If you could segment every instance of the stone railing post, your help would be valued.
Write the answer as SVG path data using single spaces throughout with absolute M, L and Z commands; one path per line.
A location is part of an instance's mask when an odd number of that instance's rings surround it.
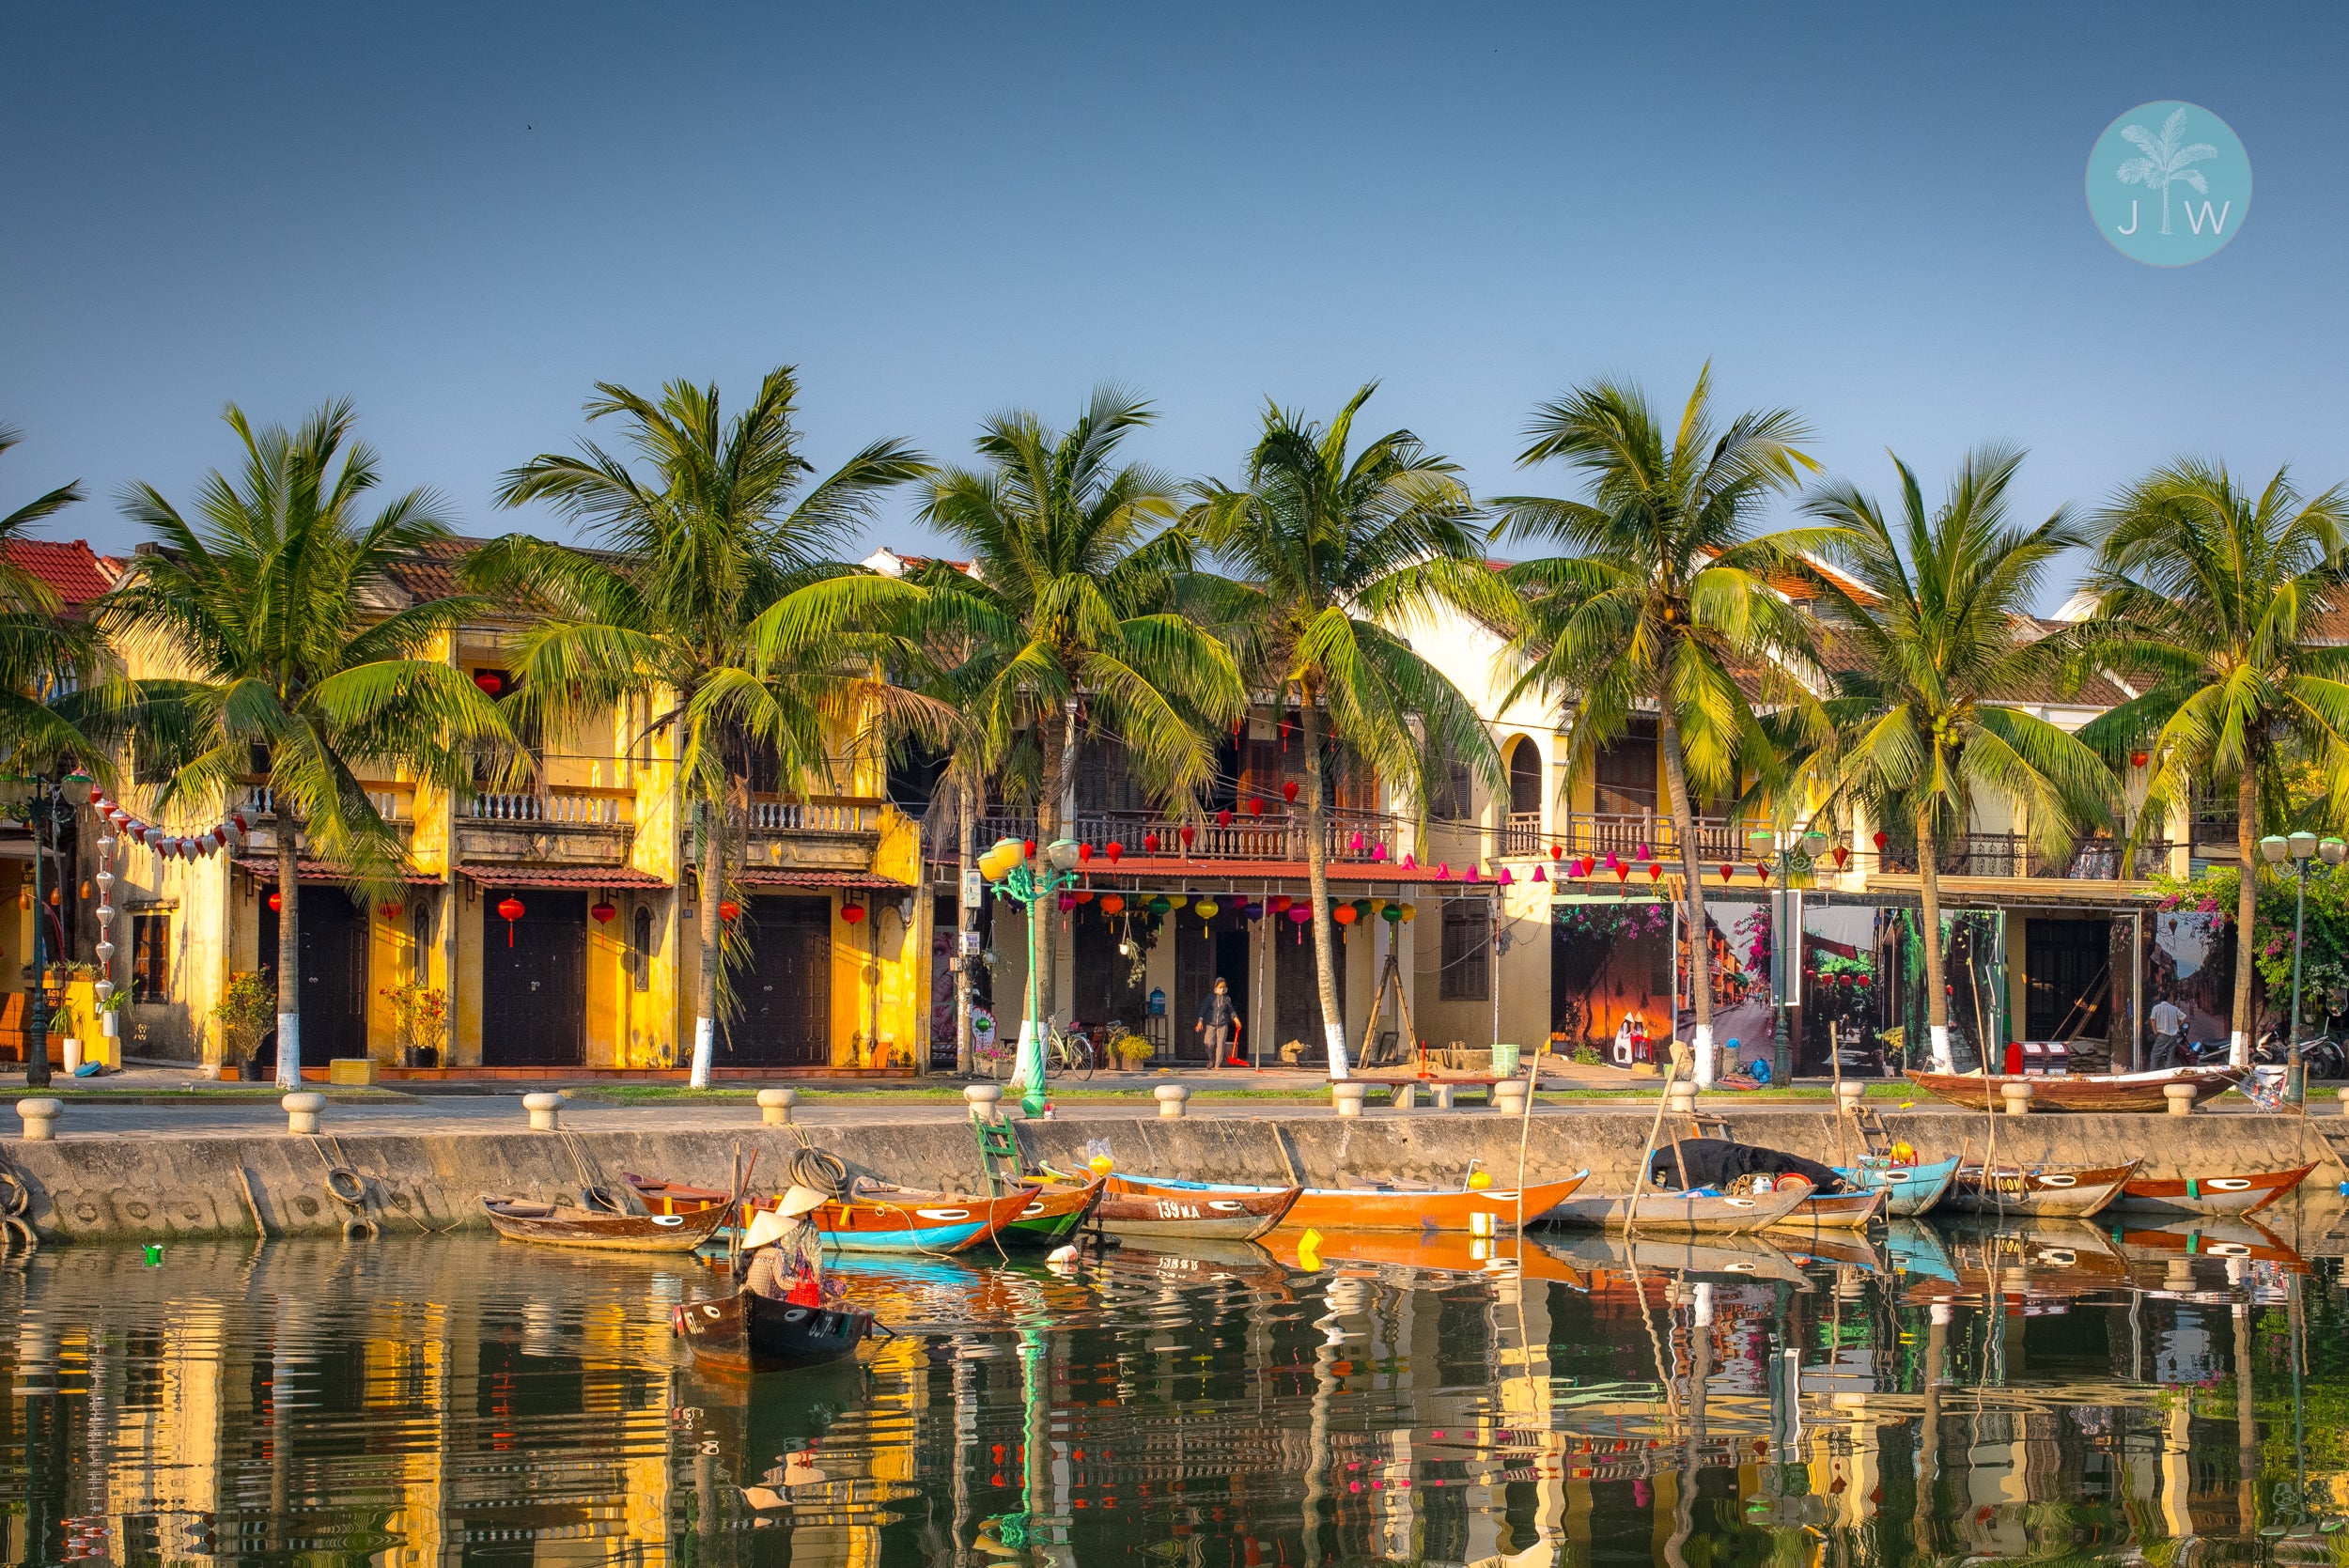
M 971 1084 L 963 1090 L 970 1119 L 974 1122 L 992 1122 L 1000 1119 L 999 1103 L 1003 1096 L 1003 1087 L 995 1084 Z
M 64 1109 L 64 1103 L 56 1098 L 34 1097 L 17 1101 L 16 1110 L 23 1122 L 22 1139 L 25 1141 L 48 1141 L 54 1140 L 56 1124 Z
M 288 1130 L 289 1134 L 315 1134 L 319 1129 L 319 1116 L 326 1103 L 324 1095 L 314 1092 L 288 1093 L 281 1097 L 281 1107 L 288 1114 Z
M 2194 1111 L 2198 1091 L 2193 1084 L 2171 1083 L 2164 1086 L 2163 1091 L 2168 1114 L 2175 1116 L 2188 1115 Z
M 787 1088 L 766 1088 L 757 1092 L 756 1098 L 763 1125 L 777 1126 L 790 1125 L 792 1121 L 792 1110 L 797 1099 L 796 1090 Z
M 1336 1114 L 1341 1117 L 1361 1117 L 1367 1086 L 1360 1082 L 1343 1081 L 1330 1084 L 1330 1090 Z
M 522 1096 L 522 1104 L 528 1114 L 528 1126 L 533 1130 L 559 1130 L 559 1110 L 564 1099 L 559 1093 L 535 1092 Z
M 1158 1102 L 1159 1118 L 1181 1118 L 1187 1115 L 1187 1102 L 1190 1094 L 1190 1088 L 1177 1084 L 1161 1084 L 1154 1088 L 1153 1093 Z
M 2021 1115 L 2029 1113 L 2034 1087 L 2028 1082 L 2008 1082 L 2000 1085 L 2000 1092 L 2004 1099 L 2006 1112 L 2011 1115 Z

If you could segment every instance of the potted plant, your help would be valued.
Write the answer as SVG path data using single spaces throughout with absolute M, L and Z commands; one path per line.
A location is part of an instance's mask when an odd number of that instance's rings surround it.
M 83 1063 L 83 1045 L 80 1036 L 80 1020 L 71 1003 L 60 1002 L 53 1007 L 47 1022 L 47 1037 L 60 1041 L 64 1070 L 69 1077 L 74 1075 Z
M 1127 1071 L 1141 1071 L 1153 1053 L 1153 1046 L 1149 1039 L 1143 1035 L 1128 1033 L 1119 1037 L 1114 1043 L 1114 1049 L 1122 1061 Z
M 444 1039 L 447 1021 L 446 992 L 412 981 L 403 985 L 382 988 L 381 994 L 392 1003 L 397 1029 L 404 1045 L 405 1064 L 414 1068 L 438 1065 L 441 1043 Z
M 259 972 L 246 971 L 234 974 L 211 1014 L 219 1027 L 221 1047 L 218 1077 L 224 1080 L 238 1081 L 275 1021 L 276 996 L 274 987 Z

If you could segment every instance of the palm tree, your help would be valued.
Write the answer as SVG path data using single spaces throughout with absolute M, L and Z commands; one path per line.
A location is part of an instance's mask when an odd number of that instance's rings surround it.
M 1720 429 L 1712 422 L 1709 364 L 1698 378 L 1675 428 L 1666 431 L 1639 386 L 1603 379 L 1537 409 L 1521 465 L 1561 459 L 1586 476 L 1588 501 L 1506 497 L 1495 502 L 1517 535 L 1559 541 L 1568 554 L 1521 563 L 1507 574 L 1525 608 L 1508 652 L 1525 666 L 1516 691 L 1536 688 L 1563 697 L 1571 720 L 1570 762 L 1580 768 L 1627 731 L 1636 712 L 1656 713 L 1674 837 L 1681 859 L 1695 1017 L 1694 1057 L 1699 1082 L 1713 1080 L 1712 990 L 1693 787 L 1714 798 L 1734 794 L 1756 721 L 1736 675 L 1742 669 L 1781 674 L 1804 660 L 1809 629 L 1772 583 L 1797 557 L 1807 535 L 1753 533 L 1761 510 L 1815 463 L 1799 449 L 1808 430 L 1790 410 L 1748 411 Z
M 1377 387 L 1363 385 L 1326 427 L 1270 405 L 1238 488 L 1202 480 L 1192 515 L 1202 543 L 1237 580 L 1214 585 L 1215 616 L 1228 626 L 1252 677 L 1299 705 L 1304 768 L 1305 847 L 1320 1003 L 1331 1078 L 1347 1077 L 1344 1012 L 1335 986 L 1334 932 L 1327 876 L 1330 763 L 1343 745 L 1385 781 L 1405 785 L 1424 809 L 1433 757 L 1468 761 L 1496 785 L 1505 777 L 1489 734 L 1471 703 L 1408 643 L 1401 629 L 1440 605 L 1505 614 L 1506 598 L 1485 567 L 1477 510 L 1455 465 L 1430 451 L 1408 430 L 1390 431 L 1349 456 L 1353 422 Z
M 390 590 L 399 563 L 449 536 L 434 494 L 412 489 L 366 518 L 360 505 L 379 479 L 374 451 L 350 438 L 356 416 L 348 401 L 329 403 L 294 430 L 254 427 L 234 404 L 224 415 L 244 448 L 243 469 L 235 479 L 216 471 L 199 485 L 192 519 L 143 482 L 126 491 L 124 514 L 148 530 L 159 549 L 139 554 L 123 584 L 101 605 L 100 625 L 131 640 L 150 639 L 185 678 L 144 683 L 141 737 L 172 766 L 155 809 L 184 798 L 210 810 L 264 756 L 275 827 L 279 908 L 277 1082 L 300 1086 L 299 862 L 302 847 L 344 869 L 355 893 L 374 902 L 396 896 L 406 851 L 358 780 L 362 764 L 396 764 L 442 787 L 461 787 L 480 752 L 509 747 L 511 735 L 493 704 L 433 650 L 479 604 L 461 598 L 425 602 L 381 616 L 362 607 Z
M 699 956 L 692 1086 L 709 1084 L 726 961 L 720 916 L 729 873 L 729 818 L 746 806 L 746 753 L 762 748 L 795 785 L 833 782 L 835 747 L 861 748 L 894 725 L 944 730 L 951 719 L 926 699 L 891 684 L 874 661 L 896 646 L 871 630 L 921 599 L 919 589 L 832 561 L 886 491 L 928 472 L 919 453 L 898 440 L 876 441 L 802 492 L 810 465 L 794 418 L 799 389 L 793 366 L 773 369 L 740 412 L 723 419 L 717 387 L 671 381 L 657 399 L 605 382 L 585 406 L 588 418 L 620 417 L 647 475 L 589 441 L 575 455 L 545 454 L 506 474 L 498 500 L 508 508 L 541 500 L 583 527 L 594 554 L 517 534 L 491 542 L 469 560 L 468 580 L 484 591 L 527 598 L 545 612 L 521 640 L 513 706 L 525 723 L 558 723 L 649 700 L 654 707 L 640 734 L 673 734 L 683 797 L 694 806 L 700 852 Z
M 1063 836 L 1062 806 L 1081 737 L 1097 734 L 1116 738 L 1142 786 L 1162 800 L 1187 798 L 1210 779 L 1215 764 L 1214 729 L 1243 710 L 1244 691 L 1228 651 L 1169 606 L 1173 584 L 1190 567 L 1191 541 L 1174 526 L 1173 487 L 1150 467 L 1115 461 L 1124 439 L 1154 418 L 1149 405 L 1121 388 L 1097 387 L 1075 424 L 1056 432 L 1030 411 L 1010 411 L 987 420 L 974 444 L 983 466 L 941 472 L 927 484 L 922 518 L 972 558 L 967 571 L 930 562 L 914 576 L 934 592 L 929 633 L 958 651 L 957 680 L 988 768 L 1033 774 L 1039 844 Z M 1034 1094 L 1041 1079 L 1028 1077 L 1029 1047 L 1051 1006 L 1050 921 L 1033 911 L 1029 944 L 1040 1013 L 1023 1027 L 1020 1080 Z
M 68 616 L 54 589 L 21 566 L 12 549 L 34 526 L 86 498 L 78 481 L 54 489 L 0 519 L 0 744 L 11 757 L 47 761 L 67 755 L 97 768 L 106 760 L 95 728 L 77 725 L 74 719 L 99 720 L 86 694 L 74 703 L 113 662 L 87 622 Z M 20 443 L 22 434 L 15 427 L 0 426 L 0 454 Z
M 1940 919 L 1938 856 L 1948 835 L 1965 832 L 1977 800 L 1989 794 L 2023 810 L 2037 846 L 2052 855 L 2067 851 L 2078 825 L 2109 810 L 2110 774 L 2085 743 L 2009 699 L 2061 678 L 2074 649 L 2063 636 L 2041 637 L 2028 616 L 2049 568 L 2082 538 L 2061 509 L 2029 528 L 2008 522 L 2006 493 L 2023 454 L 1987 445 L 1966 458 L 1939 506 L 1929 509 L 1913 472 L 1894 458 L 1902 488 L 1896 518 L 1846 482 L 1823 485 L 1804 500 L 1804 511 L 1833 526 L 1819 546 L 1843 573 L 1810 572 L 1835 650 L 1828 696 L 1787 727 L 1804 733 L 1809 748 L 1795 769 L 1820 788 L 1822 811 L 1851 803 L 1913 827 L 1916 838 L 1933 1067 L 1952 1072 Z
M 2181 106 L 2169 116 L 2157 137 L 2139 125 L 2125 126 L 2120 134 L 2140 149 L 2142 156 L 2124 161 L 2115 172 L 2123 184 L 2140 184 L 2160 190 L 2162 201 L 2161 235 L 2171 234 L 2170 187 L 2172 182 L 2186 183 L 2199 194 L 2207 194 L 2207 183 L 2201 173 L 2189 165 L 2217 155 L 2217 147 L 2208 143 L 2179 145 L 2187 110 Z
M 2259 490 L 2238 488 L 2223 466 L 2183 461 L 2155 471 L 2122 492 L 2097 518 L 2099 556 L 2088 587 L 2098 607 L 2089 628 L 2095 658 L 2142 687 L 2135 698 L 2099 717 L 2081 733 L 2115 760 L 2152 735 L 2148 797 L 2139 823 L 2165 820 L 2170 804 L 2191 802 L 2196 778 L 2234 783 L 2240 865 L 2232 1057 L 2244 1064 L 2258 1023 L 2258 982 L 2252 940 L 2263 815 L 2276 815 L 2287 805 L 2281 767 L 2295 754 L 2324 767 L 2337 811 L 2349 802 L 2349 647 L 2320 641 L 2326 613 L 2349 602 L 2343 581 L 2343 539 L 2349 536 L 2349 498 L 2339 486 L 2305 499 L 2281 469 Z

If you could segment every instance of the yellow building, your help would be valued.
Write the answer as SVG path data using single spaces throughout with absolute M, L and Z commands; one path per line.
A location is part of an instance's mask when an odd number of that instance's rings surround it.
M 412 868 L 400 900 L 365 908 L 348 893 L 337 867 L 304 858 L 299 903 L 304 1072 L 322 1077 L 331 1061 L 367 1058 L 384 1076 L 681 1071 L 692 1040 L 699 876 L 694 825 L 679 792 L 671 735 L 645 730 L 649 703 L 541 739 L 533 781 L 517 792 L 437 790 L 387 767 L 362 770 L 366 789 L 408 846 Z M 718 1041 L 717 1073 L 916 1072 L 926 1057 L 931 962 L 928 902 L 917 897 L 921 826 L 889 803 L 879 758 L 850 755 L 838 764 L 845 795 L 796 795 L 756 776 L 729 839 L 735 849 L 729 926 L 740 939 L 732 976 L 738 1005 Z M 164 811 L 164 829 L 194 833 L 236 809 L 249 824 L 242 844 L 206 859 L 167 861 L 124 839 L 115 848 L 115 979 L 129 994 L 120 1032 L 130 1056 L 219 1063 L 223 1048 L 212 1010 L 235 974 L 275 968 L 278 932 L 277 828 L 266 776 L 253 775 L 218 812 Z M 490 620 L 460 629 L 441 654 L 493 696 L 511 693 L 519 621 Z M 86 811 L 68 858 L 60 915 L 76 959 L 92 956 L 98 826 Z M 456 540 L 412 562 L 385 591 L 384 613 L 456 591 L 455 568 L 472 542 Z M 407 1038 L 391 991 L 412 982 L 443 993 L 448 1020 L 436 1036 Z M 151 808 L 152 787 L 124 787 L 127 810 Z M 0 962 L 0 973 L 21 990 L 16 963 Z M 273 1067 L 273 1040 L 256 1065 Z

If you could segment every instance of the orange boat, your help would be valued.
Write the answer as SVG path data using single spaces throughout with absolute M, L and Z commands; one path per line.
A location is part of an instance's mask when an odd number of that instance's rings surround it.
M 1464 1275 L 1509 1274 L 1523 1280 L 1561 1282 L 1579 1291 L 1589 1288 L 1586 1277 L 1568 1261 L 1527 1239 L 1477 1237 L 1455 1231 L 1423 1231 L 1413 1236 L 1392 1232 L 1343 1233 L 1320 1236 L 1313 1248 L 1305 1248 L 1303 1233 L 1284 1230 L 1266 1244 L 1278 1261 L 1291 1267 L 1304 1267 L 1303 1253 L 1309 1253 L 1322 1263 L 1365 1264 Z
M 1501 1232 L 1537 1222 L 1581 1187 L 1588 1175 L 1587 1169 L 1559 1181 L 1530 1184 L 1522 1190 L 1496 1186 L 1481 1190 L 1469 1188 L 1419 1189 L 1388 1185 L 1358 1188 L 1303 1188 L 1281 1220 L 1282 1229 L 1311 1228 L 1329 1232 L 1401 1231 Z M 1108 1178 L 1112 1190 L 1148 1196 L 1172 1192 L 1273 1193 L 1286 1188 L 1114 1174 Z
M 944 1254 L 963 1251 L 991 1238 L 1020 1217 L 1038 1196 L 1039 1188 L 1024 1185 L 1003 1196 L 963 1196 L 896 1188 L 868 1181 L 860 1183 L 852 1195 L 827 1203 L 812 1216 L 826 1246 L 847 1250 Z M 772 1197 L 744 1201 L 748 1209 L 770 1209 L 777 1201 Z
M 2267 1206 L 2296 1187 L 2315 1167 L 2311 1164 L 2290 1170 L 2159 1178 L 2138 1175 L 2125 1182 L 2117 1206 L 2127 1209 L 2146 1208 L 2193 1213 L 2248 1215 Z

